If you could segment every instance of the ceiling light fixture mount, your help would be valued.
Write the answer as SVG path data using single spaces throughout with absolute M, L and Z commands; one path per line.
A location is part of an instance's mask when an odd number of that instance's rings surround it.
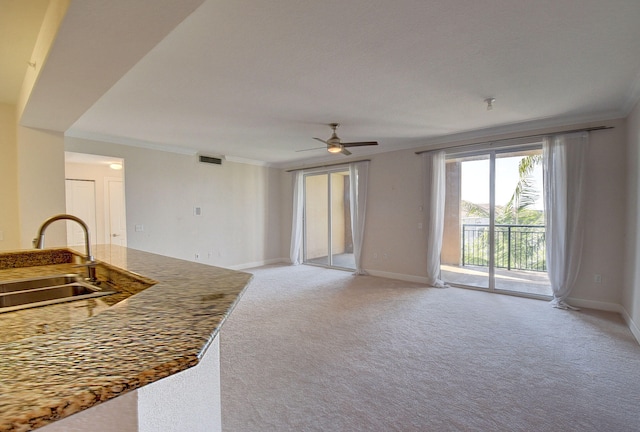
M 487 111 L 489 111 L 493 109 L 493 103 L 497 100 L 493 97 L 489 97 L 489 98 L 484 99 L 485 104 L 486 102 L 487 108 L 486 106 Z

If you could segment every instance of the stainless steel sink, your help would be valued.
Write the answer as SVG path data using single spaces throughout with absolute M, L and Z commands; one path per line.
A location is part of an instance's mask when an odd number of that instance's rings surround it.
M 85 282 L 79 275 L 73 274 L 60 275 L 0 282 L 0 313 L 64 302 L 91 298 L 113 294 L 116 291 L 106 291 L 95 285 Z

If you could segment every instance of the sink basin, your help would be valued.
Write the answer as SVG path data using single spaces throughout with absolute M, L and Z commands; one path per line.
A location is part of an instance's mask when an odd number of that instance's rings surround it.
M 0 282 L 0 313 L 70 301 L 99 297 L 115 293 L 115 291 L 104 291 L 99 287 L 86 282 L 78 275 L 73 274 L 60 275 Z

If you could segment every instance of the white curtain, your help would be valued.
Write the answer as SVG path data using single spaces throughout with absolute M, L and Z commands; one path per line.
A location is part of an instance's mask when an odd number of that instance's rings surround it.
M 356 269 L 354 275 L 366 275 L 367 273 L 363 269 L 361 263 L 361 255 L 364 233 L 365 220 L 369 162 L 364 161 L 349 164 L 350 184 L 350 205 L 353 247 Z
M 427 283 L 434 287 L 442 288 L 447 286 L 440 278 L 440 257 L 442 248 L 442 244 L 444 225 L 444 212 L 446 185 L 445 160 L 445 151 L 431 152 L 423 153 L 423 159 L 425 162 L 425 203 L 427 207 L 425 210 L 426 218 L 427 252 Z
M 290 260 L 293 265 L 297 265 L 301 264 L 301 250 L 303 235 L 303 222 L 304 190 L 303 179 L 304 181 L 303 171 L 295 171 L 293 179 L 293 204 L 292 225 L 290 254 Z
M 547 137 L 543 143 L 543 166 L 546 236 L 546 256 L 548 273 L 554 297 L 551 303 L 554 307 L 565 309 L 575 309 L 566 303 L 577 277 L 580 266 L 584 229 L 583 212 L 586 155 L 588 140 L 588 132 L 581 133 Z

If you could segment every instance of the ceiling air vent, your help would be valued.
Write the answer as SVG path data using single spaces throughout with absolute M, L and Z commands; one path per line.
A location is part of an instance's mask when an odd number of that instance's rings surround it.
M 220 158 L 212 157 L 208 156 L 204 156 L 200 155 L 199 157 L 199 161 L 202 163 L 206 163 L 213 164 L 221 165 L 222 163 L 222 159 Z

